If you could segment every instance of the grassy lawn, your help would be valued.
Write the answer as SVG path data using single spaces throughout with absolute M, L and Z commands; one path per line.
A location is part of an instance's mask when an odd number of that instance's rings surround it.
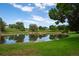
M 14 56 L 19 55 L 27 55 L 25 56 L 29 55 L 33 56 L 32 55 L 38 56 L 36 55 L 41 56 L 73 56 L 77 55 L 75 56 L 79 55 L 79 34 L 71 33 L 70 32 L 69 37 L 63 39 L 52 41 L 46 42 L 32 43 L 26 43 L 22 44 L 24 43 L 10 44 L 0 44 L 0 55 L 16 55 Z

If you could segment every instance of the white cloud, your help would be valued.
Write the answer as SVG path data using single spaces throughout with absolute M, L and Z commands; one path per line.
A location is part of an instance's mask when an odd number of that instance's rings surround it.
M 56 6 L 56 3 L 35 3 L 35 6 L 41 9 L 45 9 L 47 5 L 48 6 Z
M 21 8 L 23 11 L 33 12 L 32 11 L 33 7 L 31 7 L 25 6 Z
M 36 23 L 32 20 L 26 20 L 19 19 L 15 20 L 15 22 L 19 22 L 28 23 Z
M 50 18 L 46 18 L 36 15 L 32 15 L 32 19 L 35 23 L 36 24 L 39 26 L 46 26 L 47 27 L 53 24 L 54 26 L 55 24 L 55 20 L 51 20 Z
M 23 6 L 19 4 L 14 3 L 10 4 L 16 8 L 20 9 L 20 10 L 28 12 L 32 12 L 32 11 L 34 7 L 28 6 Z
M 33 20 L 38 21 L 45 21 L 45 18 L 41 17 L 42 16 L 33 15 L 32 18 Z
M 22 22 L 22 20 L 21 19 L 17 19 L 17 20 L 14 21 L 16 22 Z
M 54 21 L 55 22 L 54 20 L 47 19 L 49 18 L 45 18 L 38 16 L 33 16 L 39 19 L 37 20 L 32 18 L 27 20 L 22 19 L 18 19 L 14 21 L 16 22 L 20 21 L 18 22 L 23 22 L 25 27 L 27 27 L 28 28 L 30 24 L 37 24 L 39 26 L 44 26 L 48 27 L 53 24 L 55 25 Z M 41 20 L 40 21 L 40 19 L 41 19 Z
M 19 22 L 23 22 L 25 27 L 28 28 L 29 28 L 29 24 L 34 24 L 38 23 L 32 20 L 26 20 L 22 19 L 18 19 L 14 21 L 14 23 Z
M 32 7 L 30 3 L 28 5 L 30 6 L 22 6 L 21 4 L 11 3 L 10 4 L 16 8 L 20 9 L 20 10 L 28 12 L 33 12 L 31 11 L 35 8 L 33 7 Z M 34 4 L 37 8 L 41 9 L 41 10 L 46 8 L 48 6 L 56 6 L 56 4 L 54 3 L 34 3 Z
M 33 20 L 41 23 L 42 21 L 44 23 L 45 21 L 48 25 L 48 23 L 52 23 L 56 21 L 49 19 L 51 18 L 45 18 L 37 15 L 33 15 L 32 17 L 32 21 Z
M 56 6 L 56 3 L 44 3 L 45 6 Z
M 35 6 L 41 9 L 44 9 L 46 7 L 41 3 L 35 3 Z

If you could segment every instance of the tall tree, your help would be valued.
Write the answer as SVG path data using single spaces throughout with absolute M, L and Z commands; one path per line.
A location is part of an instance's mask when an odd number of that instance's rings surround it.
M 34 32 L 38 31 L 38 26 L 35 24 L 30 24 L 29 26 L 29 30 Z
M 16 22 L 16 29 L 18 29 L 22 31 L 24 31 L 25 30 L 23 22 Z
M 6 25 L 4 21 L 3 21 L 1 17 L 0 18 L 0 32 L 3 32 L 5 29 L 5 25 Z
M 16 28 L 16 24 L 9 24 L 9 28 Z
M 39 26 L 39 30 L 48 30 L 48 28 L 46 27 Z
M 49 16 L 51 19 L 58 20 L 58 22 L 64 23 L 66 18 L 67 19 L 68 19 L 69 26 L 70 30 L 78 32 L 79 30 L 79 4 L 77 3 L 67 3 L 69 4 L 65 3 L 58 3 L 56 6 L 56 8 L 50 10 L 49 12 Z
M 52 25 L 50 25 L 49 28 L 49 30 L 56 31 L 57 30 L 56 26 Z

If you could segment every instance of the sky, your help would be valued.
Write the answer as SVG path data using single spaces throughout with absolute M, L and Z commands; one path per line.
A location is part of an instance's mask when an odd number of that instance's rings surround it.
M 52 3 L 0 3 L 0 18 L 1 16 L 3 20 L 8 24 L 15 24 L 17 22 L 23 22 L 25 27 L 28 28 L 29 26 L 29 24 L 37 24 L 37 26 L 44 26 L 48 27 L 53 24 L 54 25 L 55 25 L 55 21 L 50 19 L 48 15 L 48 13 L 51 8 L 55 8 L 56 6 L 56 4 Z

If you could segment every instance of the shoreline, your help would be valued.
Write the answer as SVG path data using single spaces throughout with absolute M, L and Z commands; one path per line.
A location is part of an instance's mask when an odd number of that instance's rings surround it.
M 39 35 L 46 34 L 51 34 L 55 35 L 62 34 L 66 34 L 68 33 L 56 32 L 28 32 L 24 33 L 4 33 L 0 34 L 0 36 L 4 36 L 11 35 L 23 35 L 34 34 L 38 35 L 39 33 Z

